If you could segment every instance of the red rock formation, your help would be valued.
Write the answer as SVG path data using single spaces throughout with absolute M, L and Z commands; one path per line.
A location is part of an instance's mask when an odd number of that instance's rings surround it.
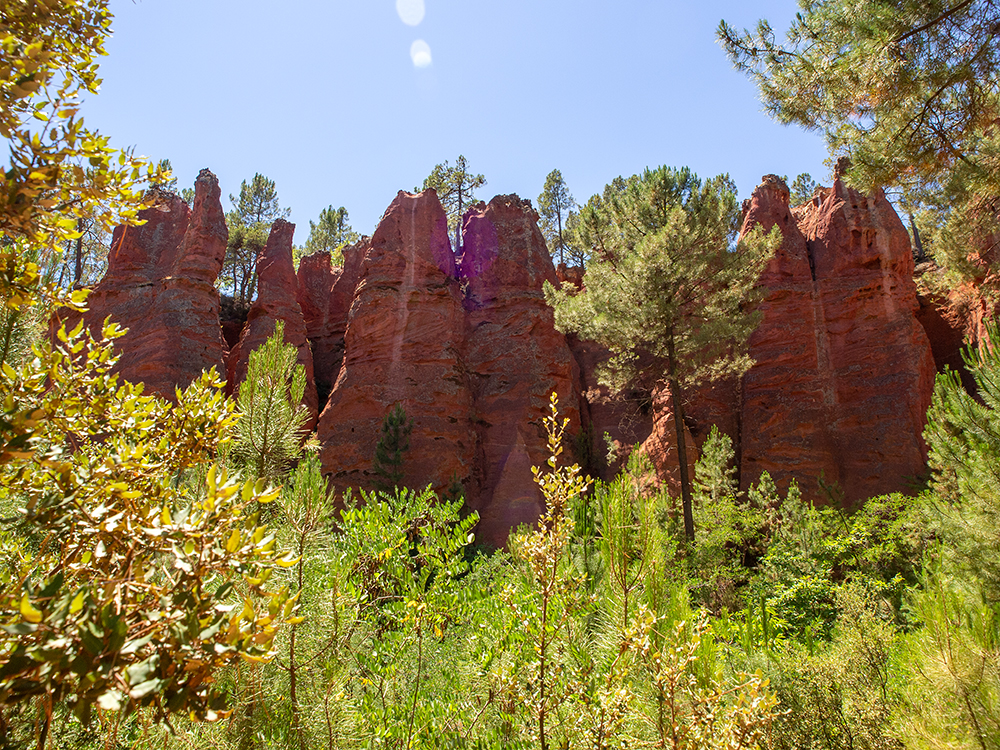
M 569 283 L 579 289 L 583 286 L 584 269 L 579 266 L 572 266 L 568 267 L 564 264 L 559 264 L 556 268 L 556 275 L 560 283 Z
M 928 291 L 927 283 L 919 285 L 917 318 L 928 336 L 937 372 L 941 372 L 947 367 L 959 373 L 963 384 L 968 392 L 975 393 L 977 389 L 974 379 L 966 367 L 963 356 L 964 347 L 975 339 L 976 323 L 968 317 L 968 308 L 983 309 L 979 304 L 966 304 L 972 300 L 963 300 L 957 290 L 952 290 L 951 294 L 939 294 Z M 933 262 L 926 262 L 917 266 L 916 274 L 919 281 L 941 272 Z
M 163 192 L 157 205 L 140 213 L 143 226 L 120 226 L 114 230 L 106 275 L 90 294 L 85 321 L 91 329 L 98 332 L 106 316 L 128 329 L 128 333 L 115 344 L 122 356 L 116 368 L 126 380 L 145 383 L 146 390 L 173 400 L 176 387 L 185 387 L 206 369 L 213 367 L 224 376 L 223 343 L 219 325 L 219 294 L 214 284 L 223 263 L 228 235 L 216 176 L 203 169 L 195 182 L 195 198 L 192 210 L 176 195 Z M 79 316 L 74 314 L 64 321 L 71 326 Z
M 559 283 L 545 242 L 537 226 L 538 217 L 529 203 L 514 196 L 497 196 L 486 207 L 476 207 L 466 215 L 463 228 L 464 247 L 459 272 L 466 283 L 467 334 L 465 356 L 475 413 L 476 443 L 476 470 L 466 488 L 468 505 L 480 512 L 479 539 L 493 545 L 504 544 L 511 528 L 523 523 L 535 523 L 545 506 L 530 467 L 544 465 L 548 455 L 543 418 L 549 414 L 549 395 L 553 390 L 558 394 L 561 416 L 570 419 L 570 435 L 580 430 L 579 400 L 575 385 L 574 360 L 563 335 L 555 330 L 552 309 L 544 302 L 543 282 Z
M 227 391 L 233 394 L 246 376 L 250 354 L 273 334 L 277 320 L 284 321 L 284 340 L 298 348 L 297 363 L 305 368 L 306 386 L 303 402 L 309 410 L 311 417 L 310 428 L 314 426 L 318 411 L 318 401 L 314 377 L 312 353 L 306 335 L 306 328 L 297 298 L 297 285 L 292 256 L 292 242 L 295 225 L 278 218 L 273 224 L 266 244 L 257 260 L 256 267 L 258 279 L 256 300 L 252 303 L 239 341 L 230 353 L 227 363 L 228 376 Z
M 595 464 L 587 469 L 606 481 L 612 480 L 625 465 L 634 446 L 643 444 L 652 432 L 651 401 L 648 396 L 636 393 L 623 396 L 612 396 L 609 388 L 598 380 L 599 367 L 611 356 L 607 348 L 592 341 L 584 341 L 572 334 L 567 336 L 567 341 L 576 362 L 579 379 L 577 389 L 580 394 L 582 424 L 589 426 L 590 440 L 589 448 Z M 605 436 L 612 441 L 611 457 Z
M 319 252 L 302 258 L 298 271 L 298 301 L 302 311 L 309 341 L 312 348 L 316 386 L 320 401 L 324 405 L 339 373 L 344 354 L 344 341 L 350 308 L 363 268 L 363 261 L 371 241 L 366 237 L 354 245 L 343 248 L 343 266 L 331 267 L 329 252 Z
M 652 427 L 650 435 L 641 445 L 642 450 L 650 459 L 656 472 L 656 479 L 658 484 L 667 488 L 674 497 L 679 497 L 681 493 L 680 476 L 680 465 L 677 447 L 678 443 L 673 409 L 669 387 L 664 387 L 655 393 L 652 400 Z M 688 466 L 688 476 L 692 482 L 695 476 L 694 470 L 698 455 L 698 449 L 690 430 L 685 426 L 686 455 Z
M 405 486 L 446 488 L 453 475 L 464 481 L 471 475 L 475 438 L 471 423 L 471 402 L 461 357 L 464 335 L 464 316 L 447 229 L 447 218 L 434 191 L 427 191 L 414 195 L 401 191 L 385 213 L 364 259 L 364 268 L 352 302 L 342 367 L 318 425 L 323 470 L 339 488 L 373 485 L 372 461 L 383 417 L 398 402 L 414 422 L 404 480 Z
M 788 189 L 772 176 L 755 190 L 743 228 L 779 226 L 785 239 L 760 279 L 768 294 L 761 307 L 764 319 L 750 341 L 750 354 L 758 363 L 744 376 L 741 421 L 741 482 L 745 486 L 766 469 L 782 486 L 795 476 L 809 494 L 816 494 L 818 477 L 839 484 L 848 503 L 905 487 L 906 479 L 922 472 L 926 456 L 921 433 L 933 383 L 934 365 L 927 337 L 914 316 L 917 304 L 908 234 L 881 192 L 867 198 L 837 182 L 832 189 L 819 189 L 811 202 L 791 213 L 788 207 Z

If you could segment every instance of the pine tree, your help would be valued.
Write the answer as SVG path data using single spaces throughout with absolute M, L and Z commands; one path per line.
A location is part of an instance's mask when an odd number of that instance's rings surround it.
M 310 234 L 305 244 L 305 255 L 323 251 L 331 253 L 332 263 L 339 266 L 342 262 L 342 255 L 339 251 L 345 245 L 356 242 L 359 237 L 348 222 L 348 211 L 343 207 L 335 208 L 331 205 L 321 211 L 319 221 L 315 223 L 310 220 Z
M 1000 349 L 984 343 L 966 353 L 967 367 L 975 380 L 977 388 L 976 398 L 966 392 L 956 371 L 947 370 L 937 376 L 932 404 L 928 412 L 924 437 L 929 447 L 929 463 L 934 475 L 933 486 L 943 502 L 940 509 L 950 552 L 965 571 L 986 582 L 994 600 L 1000 597 L 1000 563 L 995 552 L 1000 546 L 1000 419 Z M 1000 341 L 1000 330 L 995 324 L 989 328 L 987 341 Z
M 249 183 L 244 180 L 241 184 L 239 196 L 229 195 L 235 208 L 226 215 L 229 232 L 226 255 L 220 278 L 232 277 L 233 298 L 239 305 L 248 306 L 256 292 L 256 259 L 266 243 L 270 227 L 273 221 L 279 218 L 288 218 L 291 209 L 281 209 L 275 182 L 257 172 Z
M 435 189 L 448 217 L 449 229 L 454 232 L 455 242 L 455 253 L 461 250 L 461 225 L 464 211 L 475 201 L 475 190 L 487 184 L 483 174 L 472 174 L 469 170 L 466 158 L 460 154 L 454 167 L 450 167 L 448 161 L 435 166 L 430 175 L 424 180 L 422 189 Z
M 688 169 L 657 168 L 607 186 L 602 197 L 593 197 L 582 212 L 581 225 L 596 250 L 587 271 L 587 287 L 577 295 L 545 285 L 546 299 L 554 306 L 557 328 L 605 344 L 613 354 L 598 377 L 617 392 L 634 387 L 669 392 L 676 425 L 685 532 L 689 542 L 694 540 L 691 483 L 688 473 L 684 429 L 683 388 L 695 382 L 744 373 L 753 363 L 745 352 L 746 344 L 759 319 L 751 304 L 759 295 L 755 288 L 757 278 L 780 239 L 776 229 L 766 240 L 755 232 L 735 243 L 740 214 L 732 181 L 725 174 L 703 182 Z
M 940 229 L 934 238 L 936 259 L 959 279 L 987 275 L 981 267 L 990 263 L 1000 221 L 1000 133 L 995 124 L 1000 105 L 1000 84 L 996 73 L 1000 63 L 1000 5 L 992 0 L 898 0 L 890 3 L 819 0 L 803 3 L 782 44 L 766 20 L 759 21 L 756 30 L 739 32 L 721 21 L 717 36 L 734 64 L 757 84 L 766 110 L 780 121 L 823 132 L 833 158 L 849 155 L 853 165 L 846 181 L 864 190 L 891 185 L 901 190 L 912 212 L 928 206 L 941 216 Z M 972 251 L 980 255 L 975 264 L 967 262 Z
M 412 419 L 408 418 L 401 404 L 397 403 L 386 415 L 382 423 L 381 436 L 376 445 L 373 463 L 373 471 L 377 479 L 377 488 L 385 492 L 391 492 L 400 486 L 404 475 L 403 466 L 405 453 L 409 450 L 410 444 L 409 440 L 413 425 Z
M 559 264 L 565 264 L 568 248 L 567 238 L 564 232 L 564 223 L 568 223 L 569 216 L 577 204 L 568 189 L 559 170 L 555 169 L 547 176 L 542 192 L 538 198 L 538 211 L 542 221 L 542 231 L 548 244 L 550 253 L 554 258 L 558 252 Z
M 813 179 L 809 173 L 801 173 L 795 178 L 790 187 L 790 193 L 789 204 L 793 206 L 799 205 L 808 201 L 813 197 L 817 184 Z
M 231 456 L 236 463 L 257 477 L 277 479 L 285 474 L 300 454 L 304 437 L 304 428 L 309 419 L 308 410 L 302 403 L 305 386 L 305 369 L 296 363 L 297 351 L 293 345 L 284 342 L 284 321 L 277 320 L 274 332 L 265 343 L 250 354 L 246 378 L 239 387 L 236 403 L 240 417 Z
M 716 503 L 726 498 L 735 498 L 738 490 L 738 484 L 735 477 L 736 469 L 734 462 L 735 455 L 731 438 L 718 430 L 717 425 L 712 425 L 708 437 L 702 447 L 701 454 L 695 466 L 695 499 L 703 505 Z

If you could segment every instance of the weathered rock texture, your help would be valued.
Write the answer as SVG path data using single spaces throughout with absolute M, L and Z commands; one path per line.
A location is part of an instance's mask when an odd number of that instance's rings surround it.
M 185 387 L 206 369 L 214 367 L 221 377 L 225 374 L 219 316 L 220 297 L 214 283 L 222 267 L 228 235 L 216 176 L 203 169 L 196 180 L 193 209 L 177 196 L 163 191 L 156 206 L 139 213 L 146 223 L 140 226 L 120 226 L 114 230 L 106 275 L 89 296 L 85 323 L 96 333 L 107 316 L 129 330 L 115 343 L 121 357 L 116 369 L 126 380 L 144 383 L 147 390 L 173 400 L 176 387 Z M 79 316 L 71 315 L 65 322 L 73 325 Z
M 343 362 L 318 426 L 323 469 L 338 487 L 370 487 L 374 482 L 372 461 L 384 416 L 398 402 L 414 422 L 404 480 L 406 486 L 445 488 L 453 475 L 463 480 L 471 475 L 475 438 L 471 420 L 471 401 L 461 357 L 464 337 L 464 317 L 460 288 L 455 273 L 455 261 L 449 244 L 446 215 L 433 191 L 414 195 L 401 192 L 386 212 L 364 257 L 361 278 L 354 294 L 344 340 Z
M 348 316 L 370 241 L 367 236 L 355 245 L 343 248 L 343 265 L 332 268 L 330 252 L 319 252 L 302 258 L 297 274 L 298 286 L 298 300 L 303 316 L 309 341 L 312 347 L 316 385 L 320 404 L 324 406 L 339 372 L 343 359 Z
M 559 399 L 561 417 L 568 418 L 577 430 L 580 420 L 574 361 L 564 336 L 555 330 L 552 310 L 545 302 L 542 290 L 544 282 L 559 283 L 544 239 L 537 226 L 538 217 L 529 203 L 514 196 L 497 196 L 484 208 L 475 208 L 466 215 L 463 228 L 464 248 L 458 272 L 466 282 L 466 322 L 465 363 L 475 412 L 476 462 L 468 491 L 470 506 L 481 512 L 481 527 L 490 544 L 504 543 L 509 528 L 522 523 L 533 523 L 545 508 L 530 468 L 543 465 L 549 454 L 543 419 L 549 412 L 549 394 L 555 391 Z
M 450 247 L 445 214 L 434 192 L 397 195 L 372 238 L 344 250 L 344 267 L 333 268 L 326 253 L 303 258 L 296 277 L 291 252 L 293 225 L 278 220 L 258 261 L 259 291 L 243 325 L 239 310 L 223 316 L 233 345 L 227 361 L 231 389 L 245 376 L 249 354 L 284 320 L 286 339 L 295 344 L 308 377 L 307 404 L 316 413 L 323 469 L 337 488 L 373 486 L 372 462 L 383 418 L 397 402 L 414 421 L 404 479 L 406 486 L 446 489 L 456 479 L 463 484 L 468 506 L 480 512 L 479 540 L 500 546 L 513 526 L 536 520 L 544 503 L 530 471 L 547 458 L 545 427 L 549 393 L 556 390 L 578 458 L 609 479 L 633 445 L 642 445 L 654 460 L 660 480 L 676 490 L 677 467 L 674 422 L 665 393 L 613 400 L 596 379 L 607 350 L 557 333 L 541 290 L 544 282 L 586 284 L 573 269 L 554 270 L 530 203 L 509 195 L 476 206 L 464 217 L 465 245 L 458 260 Z M 759 279 L 766 291 L 760 326 L 749 342 L 756 365 L 742 378 L 688 392 L 685 424 L 692 464 L 713 423 L 733 438 L 743 487 L 768 470 L 782 487 L 795 478 L 812 497 L 823 497 L 817 478 L 840 485 L 847 503 L 899 488 L 924 468 L 925 450 L 920 438 L 935 369 L 925 328 L 939 339 L 933 351 L 940 364 L 953 362 L 960 334 L 980 325 L 975 309 L 957 323 L 940 301 L 925 301 L 920 323 L 907 233 L 882 194 L 866 198 L 837 183 L 801 207 L 789 209 L 787 186 L 770 176 L 748 201 L 744 228 L 779 226 L 784 242 Z M 158 207 L 144 212 L 145 226 L 116 230 L 107 276 L 92 294 L 86 320 L 94 328 L 108 315 L 131 329 L 121 342 L 121 373 L 168 397 L 211 365 L 221 370 L 226 347 L 220 332 L 220 299 L 214 284 L 223 262 L 227 236 L 216 178 L 205 170 L 198 178 L 194 209 L 166 193 Z M 610 465 L 603 465 L 606 432 L 617 448 Z
M 777 224 L 783 235 L 783 244 L 762 275 L 761 284 L 767 288 L 762 321 L 750 342 L 750 352 L 757 363 L 743 378 L 740 420 L 741 482 L 745 486 L 767 470 L 782 486 L 795 477 L 809 494 L 818 494 L 817 479 L 838 484 L 849 504 L 880 493 L 904 489 L 907 479 L 922 472 L 926 456 L 921 434 L 933 384 L 934 364 L 928 338 L 914 316 L 918 306 L 908 234 L 881 192 L 867 198 L 837 182 L 832 188 L 818 190 L 812 201 L 792 211 L 788 205 L 788 190 L 778 178 L 768 177 L 755 191 L 744 221 L 744 230 L 760 224 L 766 231 Z
M 578 374 L 564 336 L 554 329 L 552 312 L 544 302 L 543 283 L 558 282 L 533 209 L 515 196 L 501 196 L 470 211 L 465 218 L 465 249 L 458 263 L 448 241 L 446 216 L 433 190 L 415 195 L 399 193 L 370 241 L 346 250 L 343 270 L 329 270 L 325 258 L 314 256 L 300 264 L 300 296 L 317 361 L 317 382 L 329 377 L 331 393 L 318 427 L 324 470 L 338 487 L 373 486 L 372 461 L 384 416 L 398 402 L 414 422 L 404 479 L 407 486 L 448 488 L 455 479 L 462 483 L 469 507 L 480 512 L 479 539 L 487 544 L 502 545 L 513 525 L 535 522 L 544 505 L 530 469 L 546 460 L 546 436 L 542 422 L 553 390 L 559 395 L 562 413 L 579 430 Z
M 284 322 L 284 340 L 297 348 L 297 364 L 305 367 L 306 385 L 303 401 L 311 416 L 309 427 L 314 427 L 318 413 L 318 402 L 311 349 L 306 336 L 306 327 L 298 301 L 298 287 L 292 257 L 292 244 L 295 225 L 278 218 L 273 224 L 266 244 L 256 262 L 257 276 L 257 297 L 251 306 L 238 343 L 232 348 L 227 361 L 227 392 L 233 394 L 246 376 L 250 354 L 273 334 L 277 320 Z
M 979 294 L 976 300 L 965 298 L 957 289 L 948 294 L 933 293 L 927 289 L 928 283 L 918 285 L 918 297 L 919 307 L 917 317 L 928 337 L 937 371 L 942 371 L 947 367 L 958 373 L 966 390 L 971 393 L 977 393 L 975 381 L 964 362 L 963 352 L 966 346 L 977 342 L 979 335 L 985 333 L 977 316 L 970 318 L 968 314 L 970 307 L 974 310 L 983 310 L 984 302 Z M 918 281 L 941 272 L 933 262 L 926 262 L 917 266 L 916 274 Z

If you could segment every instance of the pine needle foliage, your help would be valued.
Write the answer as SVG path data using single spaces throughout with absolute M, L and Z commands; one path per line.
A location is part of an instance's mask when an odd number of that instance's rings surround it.
M 250 355 L 246 377 L 239 387 L 236 403 L 240 417 L 236 427 L 234 444 L 230 455 L 234 463 L 255 476 L 276 479 L 285 475 L 300 453 L 304 437 L 304 429 L 309 419 L 308 410 L 302 403 L 305 386 L 305 369 L 296 363 L 297 351 L 293 345 L 284 342 L 284 322 L 278 320 L 273 335 Z
M 448 218 L 448 229 L 454 233 L 454 252 L 459 253 L 462 247 L 462 225 L 464 214 L 476 201 L 475 191 L 487 184 L 483 174 L 474 174 L 470 171 L 467 159 L 461 154 L 457 159 L 454 167 L 450 166 L 448 160 L 436 165 L 423 183 L 421 190 L 435 189 Z
M 668 391 L 675 418 L 686 537 L 694 543 L 691 484 L 687 471 L 684 431 L 683 389 L 699 381 L 744 373 L 752 364 L 745 347 L 760 318 L 753 305 L 760 297 L 756 280 L 781 239 L 777 227 L 767 237 L 755 230 L 737 242 L 736 236 L 740 214 L 732 181 L 724 174 L 702 182 L 690 169 L 661 167 L 608 185 L 602 197 L 593 197 L 582 211 L 581 221 L 595 252 L 588 267 L 586 288 L 578 293 L 545 285 L 546 300 L 555 308 L 556 327 L 606 345 L 612 355 L 598 377 L 617 392 L 636 387 Z
M 995 553 L 1000 547 L 1000 374 L 1000 350 L 985 343 L 965 353 L 966 364 L 977 384 L 978 398 L 973 398 L 963 387 L 957 374 L 950 370 L 938 375 L 924 435 L 929 447 L 929 459 L 933 474 L 933 486 L 941 501 L 937 507 L 946 534 L 953 543 L 950 548 L 957 561 L 967 571 L 983 578 L 995 598 L 1000 597 L 1000 562 Z M 998 341 L 998 327 L 994 325 L 989 328 L 988 340 Z
M 847 155 L 853 164 L 845 179 L 860 189 L 891 186 L 901 189 L 908 209 L 930 208 L 935 229 L 928 233 L 935 258 L 947 271 L 948 280 L 987 276 L 982 266 L 993 265 L 1000 219 L 1000 131 L 995 127 L 1000 109 L 1000 33 L 1000 5 L 993 0 L 896 0 L 892 2 L 856 2 L 852 0 L 805 0 L 782 42 L 765 19 L 755 29 L 738 31 L 722 21 L 717 36 L 733 63 L 758 85 L 765 110 L 781 122 L 798 124 L 825 134 L 832 159 Z M 970 253 L 979 257 L 970 265 Z
M 411 445 L 409 440 L 413 425 L 413 421 L 407 417 L 401 403 L 397 403 L 386 415 L 382 424 L 380 437 L 376 445 L 373 463 L 373 468 L 378 488 L 385 492 L 391 492 L 401 485 L 404 475 L 403 467 L 405 455 Z

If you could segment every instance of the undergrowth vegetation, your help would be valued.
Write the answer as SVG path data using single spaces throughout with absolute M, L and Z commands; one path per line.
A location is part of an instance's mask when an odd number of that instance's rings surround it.
M 20 426 L 26 438 L 7 441 L 0 481 L 4 509 L 0 686 L 0 747 L 256 748 L 445 747 L 562 748 L 996 748 L 1000 737 L 1000 615 L 995 582 L 996 527 L 982 523 L 996 512 L 990 449 L 998 355 L 982 351 L 970 363 L 979 380 L 982 401 L 972 401 L 950 375 L 940 378 L 928 434 L 936 474 L 934 488 L 920 496 L 874 497 L 853 514 L 804 502 L 794 484 L 782 494 L 767 475 L 742 494 L 733 479 L 731 442 L 713 429 L 696 468 L 696 540 L 688 544 L 675 498 L 649 483 L 649 465 L 639 453 L 611 483 L 593 482 L 563 456 L 570 441 L 553 399 L 547 421 L 550 461 L 534 471 L 546 508 L 536 527 L 516 530 L 505 549 L 487 553 L 475 545 L 476 513 L 464 513 L 462 498 L 440 500 L 429 488 L 331 494 L 297 416 L 301 376 L 279 329 L 254 362 L 270 384 L 227 402 L 211 373 L 168 403 L 116 378 L 111 346 L 77 329 L 18 369 L 5 365 L 7 432 Z

